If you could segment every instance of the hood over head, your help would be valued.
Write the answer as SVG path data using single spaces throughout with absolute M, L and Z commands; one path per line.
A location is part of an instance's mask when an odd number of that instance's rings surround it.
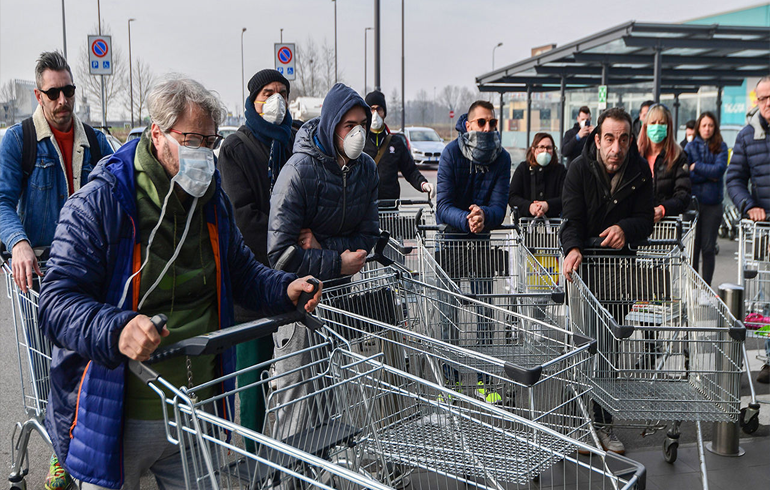
M 356 106 L 361 106 L 365 111 L 367 118 L 366 127 L 364 128 L 368 133 L 371 123 L 371 110 L 362 97 L 353 89 L 341 83 L 337 83 L 331 89 L 324 100 L 320 117 L 316 136 L 322 147 L 324 154 L 335 157 L 335 137 L 334 130 L 341 120 L 345 113 Z

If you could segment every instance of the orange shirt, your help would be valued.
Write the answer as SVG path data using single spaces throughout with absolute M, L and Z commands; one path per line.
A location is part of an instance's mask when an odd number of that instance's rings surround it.
M 74 141 L 74 123 L 68 132 L 61 132 L 52 127 L 51 128 L 57 143 L 64 159 L 64 166 L 66 174 L 68 186 L 68 195 L 72 195 L 74 192 L 73 173 L 72 160 Z

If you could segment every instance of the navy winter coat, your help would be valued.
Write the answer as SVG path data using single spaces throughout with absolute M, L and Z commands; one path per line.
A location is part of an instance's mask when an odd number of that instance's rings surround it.
M 446 146 L 441 155 L 437 174 L 437 201 L 436 216 L 439 223 L 446 224 L 465 233 L 470 233 L 467 217 L 471 205 L 476 204 L 483 210 L 485 219 L 484 233 L 501 225 L 506 213 L 510 181 L 511 163 L 510 155 L 503 149 L 495 161 L 488 164 L 473 163 L 463 156 L 457 138 Z M 459 118 L 456 128 L 461 134 L 466 133 L 465 123 L 467 119 L 467 113 Z
M 758 111 L 751 117 L 749 125 L 742 129 L 736 138 L 731 161 L 726 174 L 727 188 L 731 199 L 740 210 L 745 203 L 745 211 L 757 206 L 770 211 L 770 134 L 767 123 Z M 749 194 L 748 187 L 749 180 L 752 185 L 752 190 Z
M 268 257 L 273 267 L 289 247 L 296 247 L 294 257 L 286 269 L 303 276 L 309 274 L 323 280 L 341 277 L 341 252 L 362 249 L 370 252 L 379 237 L 378 195 L 378 174 L 373 159 L 364 153 L 341 169 L 334 155 L 334 129 L 346 112 L 357 105 L 363 106 L 370 118 L 370 109 L 356 92 L 342 84 L 336 84 L 324 100 L 322 115 L 305 123 L 297 134 L 293 154 L 281 171 L 274 187 L 271 199 L 268 238 Z M 303 250 L 297 246 L 300 229 L 309 228 L 323 249 Z
M 689 173 L 692 186 L 692 194 L 697 198 L 699 203 L 710 205 L 722 204 L 723 199 L 723 191 L 724 185 L 723 178 L 727 168 L 728 152 L 727 146 L 723 141 L 720 153 L 712 154 L 707 143 L 698 135 L 685 146 L 689 164 L 695 163 L 695 169 Z
M 40 324 L 44 334 L 54 343 L 50 375 L 51 389 L 46 415 L 46 428 L 60 462 L 73 477 L 102 487 L 119 488 L 123 483 L 122 438 L 124 415 L 123 402 L 126 371 L 126 357 L 118 350 L 118 338 L 125 325 L 137 315 L 133 290 L 140 284 L 134 279 L 123 304 L 119 304 L 125 282 L 138 266 L 140 240 L 137 215 L 134 157 L 138 139 L 125 145 L 91 172 L 90 182 L 71 197 L 63 207 L 55 234 L 40 295 Z M 220 329 L 233 324 L 233 299 L 266 314 L 282 313 L 294 307 L 285 292 L 294 275 L 271 270 L 257 262 L 235 226 L 231 204 L 221 189 L 218 172 L 215 176 L 216 193 L 203 209 L 208 225 L 217 263 Z M 232 372 L 236 353 L 231 349 L 220 356 L 217 365 L 218 374 Z M 235 386 L 231 379 L 222 388 L 228 390 Z

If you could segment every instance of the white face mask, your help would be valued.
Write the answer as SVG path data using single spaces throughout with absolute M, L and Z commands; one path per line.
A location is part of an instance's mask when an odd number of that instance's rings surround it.
M 351 160 L 355 160 L 360 156 L 364 149 L 366 132 L 361 125 L 357 125 L 349 131 L 343 140 L 343 146 L 344 154 Z
M 544 151 L 536 155 L 536 161 L 539 165 L 544 167 L 548 165 L 551 161 L 551 154 L 546 151 Z
M 371 125 L 371 129 L 375 131 L 379 131 L 383 126 L 384 125 L 384 121 L 377 111 L 376 110 L 373 114 Z
M 281 124 L 284 120 L 286 113 L 286 101 L 280 93 L 274 93 L 262 104 L 262 113 L 260 113 L 264 120 L 273 124 Z
M 182 189 L 190 195 L 197 198 L 203 197 L 211 183 L 215 169 L 213 149 L 202 147 L 195 149 L 180 145 L 175 138 L 165 135 L 169 144 L 178 146 L 179 172 L 171 179 L 172 187 L 174 183 L 178 184 Z
M 687 137 L 686 135 L 686 139 L 689 143 L 690 142 L 694 139 L 694 135 L 688 135 Z

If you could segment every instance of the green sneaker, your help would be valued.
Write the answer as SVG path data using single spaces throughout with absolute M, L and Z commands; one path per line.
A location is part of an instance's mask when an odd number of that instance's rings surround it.
M 483 386 L 485 386 L 483 381 L 478 381 L 477 386 L 476 392 L 476 396 L 481 399 L 488 403 L 493 404 L 498 404 L 502 403 L 502 398 L 500 394 L 494 391 L 488 390 Z
M 72 478 L 59 463 L 57 456 L 54 453 L 51 457 L 48 475 L 45 482 L 44 490 L 63 490 L 68 488 L 72 482 Z

